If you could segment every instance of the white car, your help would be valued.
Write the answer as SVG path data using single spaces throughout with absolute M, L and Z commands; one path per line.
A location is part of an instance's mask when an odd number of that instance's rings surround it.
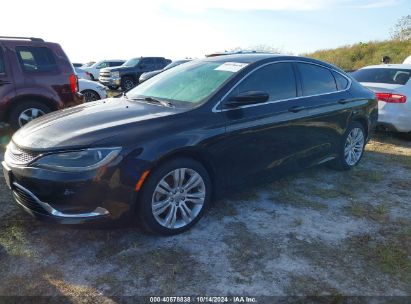
M 74 67 L 74 69 L 76 73 L 78 78 L 81 79 L 91 80 L 90 76 L 83 70 L 82 69 L 78 67 Z
M 411 64 L 411 55 L 409 56 L 404 60 L 403 64 Z
M 97 62 L 90 66 L 86 67 L 81 67 L 82 70 L 89 76 L 91 80 L 98 80 L 100 71 L 100 69 L 111 67 L 121 66 L 125 61 L 126 60 L 103 60 Z
M 384 64 L 365 67 L 350 74 L 364 86 L 375 92 L 376 96 L 379 101 L 378 105 L 379 111 L 378 126 L 383 129 L 399 132 L 411 132 L 411 64 Z
M 80 79 L 78 79 L 79 88 L 80 94 L 81 92 L 84 96 L 86 102 L 94 101 L 107 98 L 108 97 L 107 92 L 107 88 L 101 84 L 90 80 Z

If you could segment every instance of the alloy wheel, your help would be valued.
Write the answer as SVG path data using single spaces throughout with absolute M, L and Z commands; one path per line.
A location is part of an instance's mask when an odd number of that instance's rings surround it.
M 34 119 L 44 115 L 45 113 L 41 109 L 35 108 L 30 108 L 25 110 L 20 114 L 18 120 L 20 128 L 21 127 Z
M 160 180 L 155 189 L 152 198 L 152 213 L 157 222 L 164 227 L 171 229 L 179 229 L 191 223 L 200 213 L 204 205 L 206 194 L 205 182 L 199 173 L 192 169 L 186 168 L 178 168 L 168 173 Z
M 134 86 L 134 82 L 132 80 L 128 79 L 126 79 L 124 83 L 124 86 L 126 90 L 129 90 L 133 88 Z
M 344 156 L 346 163 L 350 166 L 354 166 L 360 159 L 362 155 L 364 147 L 364 143 L 365 143 L 363 131 L 361 128 L 353 128 L 348 135 L 346 139 L 344 150 Z
M 96 92 L 89 90 L 87 90 L 82 93 L 84 96 L 86 102 L 96 101 L 100 99 L 100 97 Z

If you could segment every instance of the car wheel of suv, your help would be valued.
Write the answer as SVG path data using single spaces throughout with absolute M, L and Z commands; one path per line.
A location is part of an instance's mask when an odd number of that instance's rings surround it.
M 191 159 L 179 158 L 168 162 L 153 170 L 149 175 L 142 188 L 139 203 L 139 214 L 144 227 L 149 231 L 164 235 L 174 235 L 185 231 L 191 227 L 201 218 L 208 206 L 210 201 L 212 188 L 210 178 L 205 168 L 198 162 Z
M 134 82 L 133 78 L 129 77 L 123 77 L 121 80 L 121 87 L 123 91 L 127 91 L 131 89 L 135 86 L 135 82 Z
M 81 91 L 81 92 L 84 96 L 86 102 L 96 101 L 101 99 L 100 95 L 95 91 L 91 90 L 83 90 L 85 91 Z
M 18 104 L 11 112 L 9 118 L 9 122 L 12 128 L 16 130 L 23 126 L 34 119 L 44 115 L 52 111 L 51 109 L 45 105 L 39 102 L 33 101 L 23 102 Z
M 331 164 L 335 169 L 340 170 L 349 170 L 358 164 L 362 157 L 364 152 L 365 144 L 366 137 L 364 128 L 361 123 L 357 122 L 353 122 L 347 130 L 342 138 L 339 149 L 339 156 Z

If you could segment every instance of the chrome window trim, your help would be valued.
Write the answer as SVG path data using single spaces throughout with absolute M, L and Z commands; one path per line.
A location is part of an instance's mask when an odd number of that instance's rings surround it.
M 318 96 L 327 95 L 348 91 L 351 87 L 352 83 L 351 79 L 337 70 L 327 67 L 323 65 L 311 62 L 300 60 L 282 60 L 278 61 L 266 63 L 255 68 L 240 79 L 212 108 L 212 112 L 216 113 L 252 107 L 259 106 L 281 102 L 306 98 Z M 332 92 L 312 95 L 302 96 L 297 96 L 292 98 L 277 100 L 273 100 L 262 103 L 246 105 L 230 109 L 217 109 L 223 102 L 228 95 L 238 86 L 251 74 L 260 69 L 266 66 L 273 64 L 277 64 L 278 63 L 301 63 L 314 65 L 330 70 L 328 71 L 333 71 L 339 74 L 348 80 L 348 86 L 343 90 L 339 90 Z M 333 75 L 334 81 L 335 79 Z
M 87 213 L 69 214 L 61 212 L 55 209 L 49 204 L 42 201 L 38 198 L 30 191 L 24 187 L 15 182 L 14 181 L 13 186 L 18 188 L 22 191 L 24 192 L 32 198 L 38 204 L 47 212 L 51 215 L 54 216 L 58 218 L 90 218 L 110 215 L 110 213 L 105 208 L 101 207 L 97 207 L 94 211 Z M 19 202 L 18 199 L 15 199 L 17 203 L 26 209 L 31 210 L 29 211 L 33 212 L 30 208 L 26 207 L 23 203 Z

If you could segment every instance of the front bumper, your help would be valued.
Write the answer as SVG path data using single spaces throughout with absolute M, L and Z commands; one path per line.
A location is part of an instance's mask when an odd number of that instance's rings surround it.
M 36 218 L 64 224 L 79 224 L 93 222 L 102 222 L 119 219 L 131 211 L 136 195 L 133 188 L 125 186 L 117 179 L 112 179 L 116 174 L 115 168 L 104 172 L 74 173 L 65 173 L 30 167 L 14 167 L 2 161 L 3 171 L 7 183 L 11 189 L 15 201 L 26 211 Z
M 99 77 L 99 82 L 106 86 L 108 86 L 117 87 L 121 85 L 121 78 L 119 77 L 114 78 L 112 77 Z

